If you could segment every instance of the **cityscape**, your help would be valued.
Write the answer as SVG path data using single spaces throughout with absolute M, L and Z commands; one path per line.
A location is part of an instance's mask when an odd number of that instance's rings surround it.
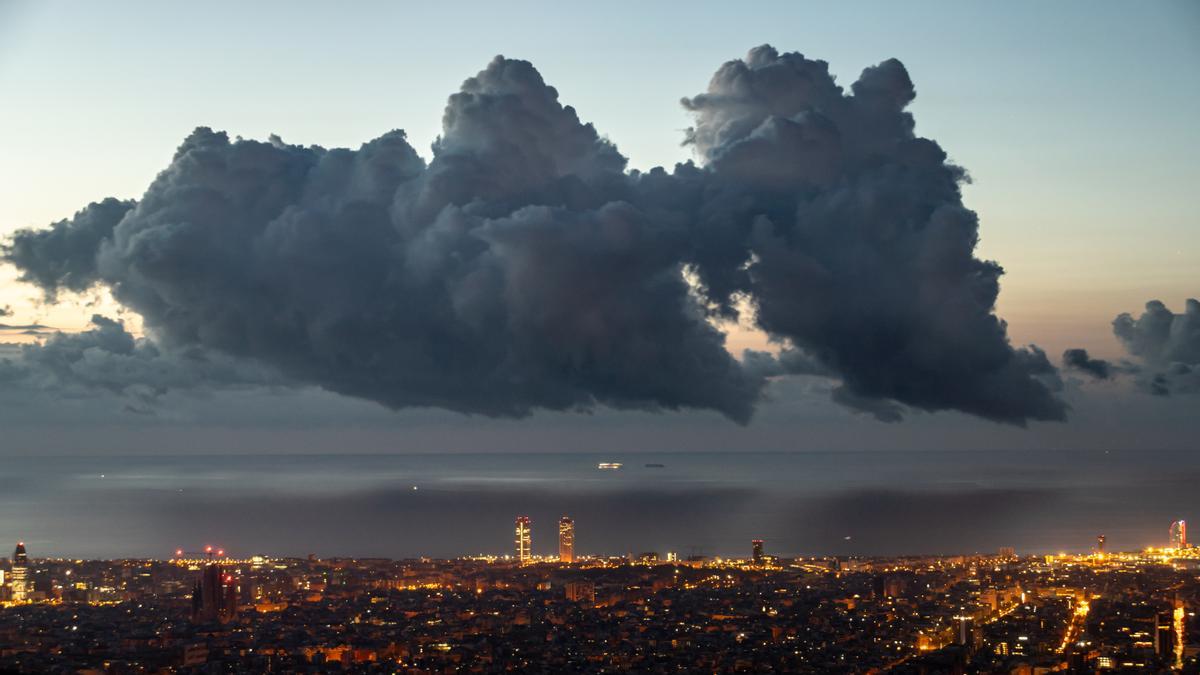
M 0 625 L 0 673 L 225 673 L 258 672 L 418 673 L 471 672 L 891 672 L 895 673 L 1200 672 L 1200 548 L 1189 544 L 1185 520 L 1170 522 L 1162 546 L 1134 552 L 1109 551 L 1102 533 L 1087 554 L 1029 555 L 1007 545 L 990 554 L 888 557 L 787 557 L 771 555 L 766 540 L 748 540 L 744 557 L 725 558 L 657 551 L 604 557 L 576 553 L 576 522 L 566 515 L 556 524 L 558 555 L 532 555 L 534 524 L 528 516 L 517 516 L 513 550 L 502 554 L 448 559 L 406 559 L 239 556 L 210 544 L 197 551 L 178 549 L 164 559 L 80 560 L 35 557 L 19 542 L 5 567 Z
M 1200 483 L 1200 0 L 593 2 L 0 0 L 0 654 L 0 675 L 717 674 L 1017 675 L 1200 672 L 1200 538 L 1195 527 Z

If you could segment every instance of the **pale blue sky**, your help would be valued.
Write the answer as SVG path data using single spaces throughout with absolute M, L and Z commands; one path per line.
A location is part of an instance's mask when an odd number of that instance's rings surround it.
M 306 3 L 6 2 L 0 11 L 0 233 L 65 217 L 89 201 L 108 196 L 137 197 L 191 128 L 203 124 L 255 139 L 276 133 L 293 143 L 354 146 L 391 128 L 405 128 L 417 148 L 427 155 L 447 96 L 498 53 L 530 60 L 582 116 L 611 138 L 639 169 L 689 158 L 679 142 L 688 120 L 677 100 L 703 90 L 715 68 L 761 42 L 826 60 L 845 86 L 865 67 L 894 56 L 905 63 L 917 85 L 917 132 L 936 140 L 974 176 L 966 201 L 982 216 L 982 255 L 998 259 L 1009 270 L 999 304 L 1016 342 L 1039 342 L 1053 352 L 1078 344 L 1110 356 L 1119 352 L 1107 328 L 1113 316 L 1156 296 L 1178 311 L 1185 297 L 1200 295 L 1200 243 L 1195 186 L 1200 183 L 1200 4 L 1193 2 L 820 3 L 766 2 L 744 7 L 734 3 L 442 3 L 431 7 L 404 3 Z M 34 318 L 46 316 L 6 271 L 0 274 L 0 302 Z M 58 309 L 57 323 L 71 324 L 71 318 Z

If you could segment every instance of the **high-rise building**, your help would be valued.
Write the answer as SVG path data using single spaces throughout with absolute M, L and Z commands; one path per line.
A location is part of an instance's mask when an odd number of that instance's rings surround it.
M 23 602 L 28 600 L 30 591 L 28 573 L 28 560 L 24 542 L 18 542 L 15 548 L 11 565 L 11 579 L 12 601 L 17 602 Z
M 518 516 L 516 520 L 515 537 L 515 544 L 517 557 L 521 562 L 528 561 L 531 557 L 531 519 L 527 516 Z
M 200 576 L 193 589 L 192 604 L 192 621 L 203 623 L 224 622 L 236 616 L 238 603 L 237 588 L 231 575 L 227 574 L 220 564 L 210 562 L 202 568 Z
M 1169 548 L 1180 549 L 1187 547 L 1186 530 L 1186 523 L 1183 519 L 1172 522 L 1169 531 Z
M 571 563 L 575 561 L 574 545 L 575 529 L 573 519 L 567 516 L 563 516 L 560 520 L 559 525 L 559 558 L 561 562 Z
M 764 540 L 756 539 L 752 541 L 752 556 L 754 564 L 761 565 L 764 559 Z
M 975 647 L 973 617 L 967 613 L 953 617 L 959 621 L 957 643 L 965 647 L 970 651 Z
M 1106 536 L 1102 534 L 1097 536 L 1097 552 L 1102 555 L 1105 553 Z
M 1155 617 L 1155 630 L 1153 642 L 1155 654 L 1162 659 L 1167 660 L 1172 658 L 1175 646 L 1175 630 L 1172 612 L 1158 612 Z

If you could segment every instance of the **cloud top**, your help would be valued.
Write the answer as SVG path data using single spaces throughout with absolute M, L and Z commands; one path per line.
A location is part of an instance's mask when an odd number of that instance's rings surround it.
M 231 139 L 224 133 L 198 127 L 136 203 L 107 199 L 45 229 L 20 231 L 3 247 L 3 257 L 49 296 L 104 285 L 123 306 L 139 314 L 159 353 L 207 352 L 268 368 L 284 379 L 398 407 L 429 406 L 485 415 L 524 416 L 537 409 L 588 410 L 597 405 L 653 410 L 711 409 L 742 423 L 750 418 L 768 377 L 783 372 L 819 373 L 842 380 L 837 400 L 887 420 L 899 419 L 908 409 L 961 411 L 1003 422 L 1063 419 L 1066 407 L 1054 394 L 1055 372 L 1040 349 L 1013 349 L 994 310 L 1001 267 L 974 257 L 979 220 L 962 202 L 959 186 L 966 176 L 934 141 L 916 136 L 908 106 L 916 92 L 904 66 L 893 59 L 866 70 L 847 92 L 835 83 L 826 63 L 762 46 L 718 69 L 705 93 L 682 100 L 696 121 L 685 137 L 699 162 L 630 173 L 619 150 L 564 104 L 529 62 L 498 57 L 451 96 L 428 164 L 397 130 L 350 150 Z M 730 356 L 714 318 L 735 318 L 744 299 L 755 309 L 755 324 L 787 349 L 777 363 L 759 353 L 744 364 Z

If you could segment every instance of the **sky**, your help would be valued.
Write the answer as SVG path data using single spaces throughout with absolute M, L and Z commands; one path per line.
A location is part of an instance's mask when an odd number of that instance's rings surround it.
M 212 3 L 203 11 L 148 2 L 102 6 L 86 3 L 9 1 L 0 10 L 0 81 L 6 103 L 0 113 L 1 231 L 48 224 L 103 196 L 138 197 L 191 128 L 203 124 L 252 139 L 277 134 L 292 143 L 353 147 L 391 128 L 403 128 L 423 155 L 438 133 L 445 97 L 496 54 L 531 60 L 583 117 L 616 142 L 633 167 L 670 166 L 691 156 L 679 143 L 689 122 L 677 99 L 701 89 L 717 65 L 763 42 L 825 60 L 842 83 L 852 81 L 861 69 L 892 56 L 903 60 L 917 83 L 917 133 L 936 139 L 973 177 L 965 201 L 983 217 L 980 256 L 1001 261 L 1007 271 L 999 304 L 1017 342 L 1035 341 L 1053 351 L 1077 344 L 1111 357 L 1117 348 L 1105 329 L 1112 317 L 1154 298 L 1177 304 L 1194 294 L 1200 251 L 1190 191 L 1198 176 L 1200 85 L 1192 74 L 1200 52 L 1200 11 L 1190 2 L 1162 2 L 1134 9 L 1121 2 L 983 5 L 867 3 L 837 6 L 785 2 L 757 4 L 753 11 L 722 3 L 693 3 L 684 11 L 665 2 L 566 6 L 526 3 L 417 7 L 398 3 L 361 3 L 352 8 L 304 7 L 289 3 Z M 28 291 L 7 286 L 2 301 L 24 308 Z M 57 322 L 78 329 L 87 319 L 54 312 Z
M 961 203 L 979 215 L 977 257 L 1003 266 L 996 307 L 1015 349 L 1036 343 L 1061 372 L 1054 397 L 1069 414 L 949 402 L 947 391 L 904 393 L 904 386 L 875 381 L 858 354 L 840 354 L 833 378 L 807 372 L 773 380 L 748 425 L 717 375 L 646 395 L 643 381 L 613 390 L 595 380 L 581 387 L 601 402 L 588 413 L 564 412 L 555 392 L 539 391 L 516 419 L 490 417 L 497 402 L 456 399 L 447 412 L 431 392 L 380 393 L 371 382 L 350 382 L 264 355 L 257 347 L 224 351 L 286 372 L 286 382 L 265 375 L 231 383 L 206 372 L 204 387 L 152 384 L 144 391 L 67 382 L 61 371 L 29 375 L 19 385 L 0 381 L 2 453 L 267 451 L 396 450 L 584 450 L 606 447 L 661 450 L 921 449 L 1194 448 L 1196 397 L 1186 379 L 1166 396 L 1148 392 L 1173 363 L 1196 364 L 1186 346 L 1150 353 L 1114 336 L 1112 319 L 1160 299 L 1186 329 L 1185 300 L 1200 296 L 1200 234 L 1195 213 L 1200 151 L 1200 8 L 1189 2 L 940 3 L 691 3 L 685 7 L 662 3 L 474 3 L 417 7 L 401 3 L 357 3 L 351 7 L 281 3 L 206 3 L 204 8 L 151 2 L 91 3 L 0 2 L 0 237 L 47 226 L 102 198 L 140 199 L 194 128 L 204 125 L 240 138 L 349 149 L 398 128 L 425 162 L 432 162 L 448 97 L 497 55 L 530 61 L 550 86 L 640 171 L 690 160 L 716 163 L 724 150 L 682 142 L 699 115 L 718 121 L 729 111 L 680 104 L 705 89 L 720 65 L 762 44 L 827 62 L 837 84 L 848 88 L 866 68 L 894 58 L 902 62 L 917 94 L 909 106 L 917 136 L 932 139 L 969 175 Z M 0 324 L 49 327 L 4 330 L 5 353 L 20 361 L 18 345 L 49 340 L 53 330 L 86 331 L 94 312 L 120 318 L 137 338 L 146 315 L 159 326 L 161 345 L 197 333 L 139 300 L 115 301 L 109 294 L 118 285 L 135 297 L 131 275 L 44 303 L 43 288 L 17 281 L 19 267 L 0 264 Z M 741 328 L 723 324 L 734 357 L 745 347 L 778 351 L 779 343 L 743 320 Z M 1058 363 L 1067 348 L 1083 348 L 1119 373 L 1101 380 Z M 833 350 L 847 338 L 790 327 L 782 316 L 775 335 L 801 335 Z M 854 406 L 836 404 L 838 374 L 850 381 Z M 884 408 L 896 400 L 914 410 L 897 423 Z M 978 380 L 966 393 L 987 400 L 988 380 Z M 229 342 L 199 340 L 192 348 L 228 347 Z

